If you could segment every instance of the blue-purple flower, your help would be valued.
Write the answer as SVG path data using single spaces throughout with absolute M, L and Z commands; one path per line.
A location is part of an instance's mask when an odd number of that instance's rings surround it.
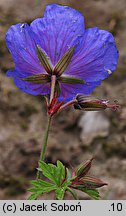
M 102 80 L 108 77 L 116 68 L 118 59 L 118 52 L 112 34 L 105 30 L 101 30 L 97 28 L 93 28 L 85 29 L 84 23 L 84 19 L 81 13 L 69 7 L 53 4 L 47 6 L 43 18 L 39 18 L 35 20 L 29 25 L 25 23 L 23 24 L 17 24 L 10 27 L 6 34 L 6 40 L 7 46 L 11 53 L 15 64 L 14 70 L 10 70 L 7 72 L 7 76 L 13 77 L 15 85 L 24 92 L 35 95 L 50 95 L 50 84 L 52 75 L 56 75 L 56 87 L 59 91 L 59 98 L 61 99 L 66 98 L 68 101 L 80 93 L 86 95 L 91 93 L 95 87 L 100 85 Z

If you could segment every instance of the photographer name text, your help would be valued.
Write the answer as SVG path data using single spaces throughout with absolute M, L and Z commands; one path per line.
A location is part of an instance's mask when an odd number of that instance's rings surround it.
M 68 204 L 68 203 L 66 204 L 65 202 L 61 204 L 57 203 L 58 202 L 53 202 L 49 204 L 45 204 L 44 202 L 39 204 L 38 203 L 34 204 L 33 203 L 31 204 L 26 204 L 23 202 L 22 201 L 21 205 L 16 205 L 14 202 L 10 204 L 8 203 L 4 203 L 3 206 L 3 212 L 5 213 L 9 212 L 16 213 L 17 211 L 20 212 L 46 212 L 50 211 L 55 212 L 80 212 L 82 211 L 82 207 L 80 203 L 81 202 L 77 202 L 77 204 Z

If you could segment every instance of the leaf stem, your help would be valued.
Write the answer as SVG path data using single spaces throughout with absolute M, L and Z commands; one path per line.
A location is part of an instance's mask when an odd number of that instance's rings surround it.
M 52 117 L 50 116 L 49 116 L 46 129 L 44 137 L 43 144 L 40 156 L 40 160 L 38 161 L 44 161 L 46 148 L 47 146 L 48 139 L 50 126 L 51 126 L 51 121 Z M 36 179 L 38 180 L 40 177 L 40 172 L 41 174 L 40 170 L 38 170 Z

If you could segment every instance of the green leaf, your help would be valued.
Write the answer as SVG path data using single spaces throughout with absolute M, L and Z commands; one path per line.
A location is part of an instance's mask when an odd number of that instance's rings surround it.
M 65 177 L 65 168 L 63 164 L 59 161 L 57 162 L 57 166 L 56 166 L 52 164 L 47 163 L 49 164 L 47 164 L 42 161 L 40 163 L 40 167 L 39 167 L 41 170 L 44 176 L 51 180 L 53 182 L 58 186 L 60 186 L 60 185 L 62 181 Z
M 54 186 L 53 187 L 49 187 L 45 188 L 34 187 L 27 190 L 33 193 L 37 193 L 40 192 L 41 194 L 50 192 L 56 189 L 58 187 Z
M 41 195 L 44 193 L 47 193 L 57 189 L 57 186 L 48 182 L 41 180 L 33 180 L 35 181 L 31 181 L 31 183 L 34 187 L 29 189 L 28 191 L 32 192 L 31 196 L 28 198 L 33 200 L 36 199 Z
M 59 81 L 62 83 L 75 84 L 84 84 L 85 83 L 83 79 L 82 81 L 82 79 L 70 76 L 63 76 L 59 78 Z
M 68 187 L 67 189 L 72 195 L 75 200 L 79 200 L 78 199 L 77 195 L 75 191 Z
M 66 69 L 70 63 L 71 61 L 71 59 L 73 55 L 75 47 L 74 46 L 69 49 L 68 50 L 62 57 L 58 62 L 55 67 L 54 70 L 54 74 L 56 74 L 60 76 Z
M 100 196 L 98 190 L 94 189 L 82 189 L 81 191 L 85 192 L 86 193 L 92 198 L 96 200 L 99 200 L 100 198 Z
M 40 196 L 43 194 L 40 192 L 36 193 L 34 193 L 29 196 L 28 199 L 29 200 L 35 200 Z
M 32 187 L 34 188 L 29 188 L 28 191 L 34 193 L 38 194 L 36 193 L 40 192 L 42 195 L 43 191 L 43 190 L 38 187 Z
M 57 189 L 56 192 L 56 199 L 59 200 L 63 200 L 64 198 L 65 192 L 65 188 L 61 187 Z
M 65 192 L 66 191 L 68 187 L 71 183 L 69 180 L 68 180 L 64 181 L 64 182 L 61 186 L 57 188 L 56 193 L 56 197 L 58 200 L 62 200 L 64 198 Z
M 47 83 L 51 81 L 49 77 L 49 75 L 45 74 L 38 74 L 40 75 L 36 75 L 25 77 L 27 78 L 22 78 L 22 80 L 29 82 L 31 82 L 35 84 L 42 84 Z
M 40 166 L 39 167 L 41 170 L 43 174 L 43 175 L 49 179 L 57 185 L 56 169 L 56 166 L 52 164 L 46 164 L 45 162 L 41 161 L 40 162 Z
M 36 188 L 40 188 L 41 190 L 45 191 L 52 188 L 53 190 L 57 187 L 55 185 L 49 182 L 48 182 L 41 180 L 33 180 L 35 181 L 31 181 L 31 184 L 35 186 Z
M 83 185 L 72 185 L 73 188 L 77 190 L 79 190 L 86 193 L 92 198 L 97 200 L 100 199 L 99 191 L 96 189 L 88 188 Z
M 67 188 L 71 183 L 71 181 L 67 179 L 66 180 L 65 166 L 59 161 L 57 161 L 57 165 L 49 164 L 51 163 L 46 164 L 45 162 L 41 161 L 40 162 L 39 170 L 43 173 L 44 176 L 53 182 L 54 183 L 47 182 L 40 179 L 38 180 L 32 181 L 31 183 L 34 187 L 29 189 L 30 192 L 32 192 L 32 194 L 30 197 L 30 199 L 33 199 L 43 194 L 44 193 L 49 192 L 53 190 L 57 191 L 56 192 L 56 198 L 59 199 L 63 199 L 64 197 L 65 192 L 67 189 Z
M 65 168 L 63 164 L 59 161 L 57 161 L 57 166 L 56 173 L 58 181 L 58 185 L 61 186 L 59 185 L 63 182 L 62 181 L 65 177 Z
M 48 74 L 52 74 L 53 68 L 53 66 L 49 58 L 45 52 L 37 45 L 36 50 L 38 57 L 39 60 L 42 65 Z
M 64 181 L 64 183 L 62 184 L 62 188 L 63 187 L 66 189 L 70 184 L 71 186 L 71 181 L 69 180 L 68 180 Z
M 67 168 L 66 167 L 67 173 L 67 180 L 71 180 L 72 176 L 71 171 Z
M 37 193 L 40 192 L 41 194 L 45 193 L 50 192 L 56 189 L 57 187 L 53 185 L 54 186 L 48 187 L 43 188 L 45 187 L 42 188 L 38 187 L 34 187 L 27 190 L 33 193 Z

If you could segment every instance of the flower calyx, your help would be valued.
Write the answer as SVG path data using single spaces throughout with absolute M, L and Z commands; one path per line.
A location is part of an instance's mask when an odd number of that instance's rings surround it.
M 74 108 L 77 109 L 83 110 L 86 111 L 95 111 L 104 110 L 108 108 L 109 108 L 115 111 L 120 108 L 120 106 L 116 100 L 113 104 L 110 104 L 108 100 L 100 99 L 96 99 L 89 97 L 84 97 L 86 96 L 82 94 L 78 94 L 76 97 L 76 103 L 74 104 Z
M 50 117 L 51 116 L 52 118 L 53 115 L 57 113 L 62 105 L 63 105 L 64 101 L 63 99 L 60 103 L 59 101 L 58 103 L 57 94 L 56 92 L 54 96 L 52 99 L 50 104 L 48 105 L 47 106 L 47 111 Z
M 67 51 L 61 58 L 55 66 L 54 67 L 48 56 L 45 52 L 45 51 L 40 48 L 38 44 L 36 47 L 36 52 L 40 63 L 44 69 L 45 71 L 45 73 L 30 76 L 23 78 L 24 81 L 33 82 L 31 83 L 37 84 L 41 84 L 51 82 L 51 76 L 54 75 L 56 76 L 56 81 L 57 83 L 62 82 L 60 83 L 75 84 L 83 84 L 85 83 L 84 80 L 81 79 L 76 77 L 65 75 L 62 76 L 62 75 L 70 63 L 74 52 L 75 47 L 74 46 L 68 49 Z

